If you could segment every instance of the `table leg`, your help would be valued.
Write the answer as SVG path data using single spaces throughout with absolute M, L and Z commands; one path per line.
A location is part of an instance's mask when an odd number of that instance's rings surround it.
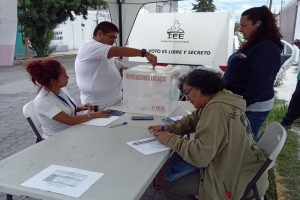
M 12 195 L 8 194 L 6 194 L 6 200 L 13 200 L 13 199 Z

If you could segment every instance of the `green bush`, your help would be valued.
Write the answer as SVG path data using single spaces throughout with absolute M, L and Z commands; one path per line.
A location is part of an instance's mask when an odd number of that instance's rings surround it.
M 287 139 L 284 147 L 278 157 L 276 164 L 276 168 L 282 179 L 281 185 L 285 185 L 286 191 L 280 191 L 280 193 L 284 195 L 285 199 L 292 200 L 300 200 L 300 162 L 298 157 L 299 151 L 299 136 L 291 131 L 287 131 Z M 275 121 L 280 122 L 286 113 L 288 109 L 288 105 L 279 100 L 276 99 L 274 108 L 271 111 L 268 117 L 261 128 L 261 133 L 268 124 Z M 277 200 L 277 192 L 273 169 L 269 171 L 269 179 L 270 185 L 266 194 L 269 200 Z M 298 119 L 294 124 L 294 128 L 300 125 Z
M 18 7 L 19 11 L 18 17 L 18 21 L 21 26 L 21 30 L 18 30 L 26 37 L 30 40 L 33 50 L 35 50 L 37 54 L 37 57 L 43 57 L 47 56 L 52 53 L 55 47 L 49 47 L 51 41 L 54 37 L 53 30 L 61 23 L 65 21 L 69 18 L 73 21 L 75 19 L 74 15 L 83 15 L 83 19 L 87 19 L 87 12 L 88 8 L 98 9 L 100 6 L 105 7 L 106 3 L 101 0 L 33 0 L 18 0 Z

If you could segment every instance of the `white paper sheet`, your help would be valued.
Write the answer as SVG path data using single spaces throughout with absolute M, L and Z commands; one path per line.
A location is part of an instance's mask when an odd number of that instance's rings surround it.
M 120 117 L 117 116 L 112 116 L 109 118 L 101 118 L 93 119 L 84 123 L 81 124 L 89 125 L 102 126 L 106 126 L 114 121 Z
M 94 172 L 73 168 L 55 165 L 51 165 L 39 173 L 34 176 L 20 185 L 27 187 L 34 188 L 46 191 L 49 191 L 73 197 L 79 197 L 99 179 L 105 174 Z
M 174 117 L 171 117 L 169 118 L 175 121 L 179 120 L 183 118 L 183 116 L 178 116 Z
M 151 137 L 139 140 L 128 142 L 127 144 L 139 151 L 145 155 L 147 155 L 163 151 L 170 150 L 170 148 L 165 145 L 161 144 L 154 136 L 152 137 Z

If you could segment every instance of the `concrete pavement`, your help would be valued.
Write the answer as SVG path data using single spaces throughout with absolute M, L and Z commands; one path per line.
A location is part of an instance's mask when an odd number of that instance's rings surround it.
M 59 52 L 53 52 L 53 53 L 48 56 L 50 57 L 44 58 L 45 57 L 40 58 L 36 58 L 32 57 L 35 55 L 28 56 L 24 55 L 25 56 L 17 56 L 14 61 L 13 64 L 14 65 L 23 65 L 32 60 L 41 59 L 58 59 L 62 58 L 63 59 L 67 57 L 74 58 L 72 57 L 76 57 L 78 50 L 69 50 L 71 51 Z
M 29 76 L 24 65 L 17 65 L 13 66 L 0 67 L 0 161 L 30 146 L 35 144 L 36 137 L 34 133 L 23 115 L 22 110 L 23 106 L 28 102 L 34 99 L 37 93 L 37 88 L 29 80 Z M 75 101 L 80 102 L 79 97 L 79 91 L 75 81 L 75 77 L 74 66 L 75 56 L 62 57 L 56 58 L 65 67 L 70 78 L 69 83 L 67 87 Z M 149 187 L 140 200 L 164 200 L 165 197 L 162 191 L 158 191 L 149 186 Z M 14 200 L 33 200 L 33 198 L 23 197 L 14 197 Z M 0 200 L 4 200 L 6 196 L 0 192 Z

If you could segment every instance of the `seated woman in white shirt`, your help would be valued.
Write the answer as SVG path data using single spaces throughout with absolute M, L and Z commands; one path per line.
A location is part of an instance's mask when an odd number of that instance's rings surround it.
M 35 85 L 39 86 L 39 92 L 34 101 L 34 106 L 43 130 L 43 138 L 47 138 L 53 136 L 53 135 L 66 129 L 72 125 L 79 124 L 90 120 L 96 118 L 107 118 L 111 116 L 107 111 L 90 112 L 90 113 L 82 115 L 77 115 L 76 113 L 81 111 L 88 110 L 93 110 L 94 106 L 90 104 L 86 104 L 82 106 L 78 106 L 71 96 L 68 91 L 65 87 L 67 84 L 69 78 L 64 67 L 56 60 L 40 60 L 38 61 L 34 61 L 27 64 L 27 71 L 30 75 L 31 80 Z

